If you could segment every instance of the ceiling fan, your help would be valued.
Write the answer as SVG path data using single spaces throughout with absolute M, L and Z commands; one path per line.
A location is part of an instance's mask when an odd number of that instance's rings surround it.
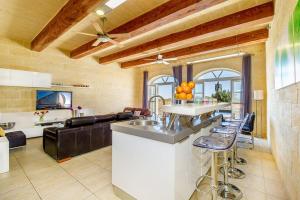
M 171 64 L 167 61 L 173 61 L 178 59 L 176 58 L 166 58 L 165 60 L 162 54 L 158 54 L 156 59 L 145 59 L 143 60 L 153 61 L 155 61 L 151 63 L 156 64 L 162 64 L 166 65 Z
M 104 17 L 101 18 L 102 26 L 99 23 L 95 22 L 91 22 L 93 27 L 94 27 L 97 32 L 96 34 L 92 34 L 83 32 L 77 32 L 78 34 L 85 35 L 89 36 L 96 37 L 96 41 L 92 44 L 93 47 L 97 46 L 101 43 L 106 43 L 108 42 L 113 44 L 121 48 L 123 47 L 123 45 L 114 39 L 123 38 L 130 38 L 131 36 L 131 34 L 127 33 L 113 34 L 109 34 L 105 31 L 104 26 L 104 24 L 107 19 Z

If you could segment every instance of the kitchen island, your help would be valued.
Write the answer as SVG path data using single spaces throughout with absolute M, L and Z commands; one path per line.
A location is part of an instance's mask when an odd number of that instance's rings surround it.
M 195 184 L 198 178 L 207 173 L 210 167 L 210 156 L 209 151 L 193 147 L 192 142 L 199 137 L 204 135 L 208 135 L 211 128 L 220 124 L 222 115 L 218 114 L 214 114 L 206 118 L 201 118 L 200 115 L 210 112 L 216 109 L 212 106 L 209 110 L 205 107 L 205 113 L 201 112 L 197 105 L 198 112 L 188 118 L 177 119 L 177 120 L 170 129 L 163 125 L 154 123 L 146 126 L 142 126 L 132 122 L 123 122 L 112 124 L 113 135 L 112 154 L 112 183 L 118 196 L 121 192 L 132 199 L 145 200 L 188 200 L 195 190 Z M 187 116 L 186 113 L 181 116 Z M 187 121 L 191 123 L 184 123 Z

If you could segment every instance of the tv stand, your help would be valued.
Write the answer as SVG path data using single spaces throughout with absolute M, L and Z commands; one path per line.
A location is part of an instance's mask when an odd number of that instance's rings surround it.
M 66 122 L 64 121 L 46 121 L 44 122 L 37 122 L 36 121 L 35 126 L 51 126 L 56 125 L 63 124 Z

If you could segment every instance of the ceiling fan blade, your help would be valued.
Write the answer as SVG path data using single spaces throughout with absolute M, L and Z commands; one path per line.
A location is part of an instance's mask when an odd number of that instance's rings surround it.
M 101 42 L 101 40 L 98 39 L 91 45 L 95 47 L 98 46 Z
M 178 59 L 176 58 L 168 58 L 163 60 L 167 61 L 173 61 Z
M 130 38 L 131 36 L 131 34 L 129 33 L 122 33 L 118 34 L 109 34 L 109 37 L 114 38 Z
M 92 22 L 92 24 L 98 33 L 104 34 L 104 32 L 100 25 L 96 22 Z
M 163 59 L 162 64 L 169 65 L 170 63 L 164 60 Z
M 119 47 L 119 48 L 123 48 L 125 46 L 120 43 L 112 39 L 109 39 L 108 42 L 109 42 Z
M 78 34 L 90 36 L 97 37 L 97 35 L 96 34 L 92 34 L 83 32 L 75 32 Z

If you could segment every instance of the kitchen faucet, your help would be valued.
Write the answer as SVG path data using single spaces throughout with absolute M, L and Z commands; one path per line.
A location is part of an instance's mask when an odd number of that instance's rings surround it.
M 162 96 L 158 95 L 154 95 L 156 96 L 153 96 L 149 99 L 148 104 L 148 108 L 150 111 L 150 105 L 151 101 L 155 98 L 160 98 L 162 101 L 164 106 L 165 104 L 165 100 Z M 164 112 L 162 119 L 163 123 L 165 120 L 166 117 Z M 156 121 L 158 116 L 159 118 L 158 114 L 158 112 L 155 116 L 155 119 Z

